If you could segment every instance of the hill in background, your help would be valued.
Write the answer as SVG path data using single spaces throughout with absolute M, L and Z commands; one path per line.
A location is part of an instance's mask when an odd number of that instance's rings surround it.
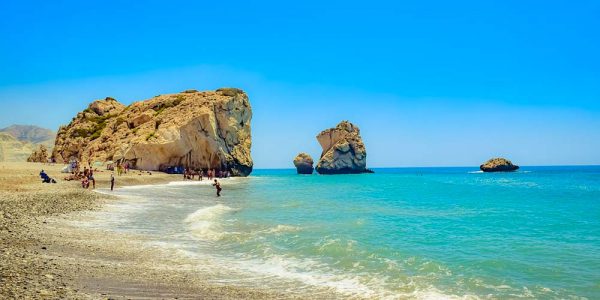
M 12 125 L 2 129 L 0 129 L 0 161 L 5 162 L 24 162 L 34 150 L 39 148 L 39 145 L 44 145 L 51 151 L 54 145 L 55 134 L 52 130 L 32 125 Z

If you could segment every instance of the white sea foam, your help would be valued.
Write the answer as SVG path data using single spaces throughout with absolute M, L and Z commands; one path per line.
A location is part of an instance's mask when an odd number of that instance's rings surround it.
M 226 233 L 222 231 L 222 229 L 218 222 L 222 216 L 234 210 L 233 208 L 222 204 L 218 204 L 213 206 L 201 208 L 186 217 L 184 221 L 189 224 L 189 228 L 196 237 L 205 240 L 210 240 L 215 241 L 221 239 Z
M 211 185 L 213 182 L 213 180 L 208 180 L 206 177 L 203 181 L 195 180 L 190 180 L 172 181 L 167 183 L 159 184 L 134 185 L 120 187 L 119 189 L 131 190 L 140 189 L 145 189 L 157 187 L 185 186 L 206 185 Z M 240 177 L 231 177 L 227 178 L 218 179 L 220 183 L 224 185 L 235 184 L 239 183 Z M 108 189 L 104 189 L 104 193 L 108 193 Z
M 270 233 L 277 233 L 292 232 L 296 232 L 301 230 L 301 228 L 296 226 L 286 225 L 285 225 L 280 224 L 272 228 L 267 229 L 265 232 Z
M 203 185 L 209 185 L 213 182 L 208 180 L 204 180 L 202 181 L 172 181 L 165 185 L 170 186 L 184 186 Z
M 311 259 L 300 259 L 279 255 L 270 255 L 261 259 L 254 258 L 254 259 L 230 261 L 235 269 L 245 270 L 255 274 L 261 274 L 266 278 L 280 278 L 280 280 L 289 280 L 299 282 L 305 285 L 320 288 L 330 289 L 338 293 L 351 297 L 387 299 L 480 299 L 476 296 L 470 295 L 461 296 L 457 295 L 446 294 L 432 286 L 417 288 L 409 292 L 394 291 L 390 290 L 385 277 L 374 276 L 369 278 L 363 276 L 366 274 L 352 273 L 345 272 L 343 273 L 333 271 L 327 265 Z M 296 286 L 302 290 L 304 289 L 300 286 Z

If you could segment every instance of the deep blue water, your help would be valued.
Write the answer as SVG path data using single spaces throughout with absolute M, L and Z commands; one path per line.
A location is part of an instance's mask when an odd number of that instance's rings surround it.
M 118 190 L 119 195 L 137 198 L 110 212 L 114 218 L 103 216 L 104 224 L 115 230 L 144 234 L 149 240 L 183 250 L 192 260 L 217 261 L 231 273 L 215 272 L 215 278 L 241 284 L 259 281 L 265 286 L 294 293 L 315 292 L 329 289 L 346 295 L 380 298 L 442 298 L 446 297 L 507 298 L 523 297 L 546 298 L 579 298 L 600 299 L 600 166 L 575 166 L 571 167 L 525 167 L 514 173 L 479 173 L 476 168 L 417 168 L 375 169 L 376 174 L 322 176 L 318 175 L 296 175 L 294 170 L 255 170 L 250 177 L 223 181 L 223 198 L 215 197 L 213 187 L 207 184 L 176 184 Z

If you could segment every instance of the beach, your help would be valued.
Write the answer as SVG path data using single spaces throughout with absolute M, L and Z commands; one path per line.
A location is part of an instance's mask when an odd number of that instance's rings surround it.
M 174 298 L 183 299 L 195 298 L 224 299 L 254 298 L 258 299 L 283 298 L 280 294 L 264 291 L 258 287 L 251 289 L 205 283 L 202 274 L 169 263 L 169 259 L 154 252 L 128 236 L 99 232 L 88 229 L 79 230 L 64 223 L 65 219 L 77 218 L 78 213 L 100 209 L 104 204 L 116 201 L 115 197 L 82 189 L 79 181 L 66 182 L 61 179 L 67 174 L 59 173 L 62 166 L 37 163 L 0 163 L 0 298 L 9 299 L 35 298 L 40 299 Z M 131 172 L 116 179 L 116 187 L 165 183 L 181 180 L 180 176 L 154 172 L 150 175 Z M 96 187 L 109 188 L 110 171 L 95 172 Z M 38 174 L 43 168 L 50 177 L 57 179 L 58 184 L 42 184 Z

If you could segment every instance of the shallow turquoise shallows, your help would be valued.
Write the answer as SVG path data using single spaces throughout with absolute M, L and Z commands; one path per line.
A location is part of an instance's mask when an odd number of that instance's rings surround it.
M 515 173 L 481 173 L 475 168 L 421 168 L 375 169 L 376 174 L 322 176 L 318 175 L 296 175 L 294 170 L 255 170 L 250 177 L 223 180 L 223 197 L 217 198 L 213 187 L 206 181 L 126 188 L 114 192 L 125 199 L 112 205 L 92 224 L 121 232 L 138 234 L 148 240 L 148 244 L 186 257 L 186 263 L 209 275 L 210 280 L 245 286 L 259 286 L 291 293 L 318 293 L 331 291 L 352 297 L 393 298 L 441 298 L 450 297 L 499 298 L 533 297 L 538 298 L 580 298 L 600 299 L 600 167 L 524 167 Z

